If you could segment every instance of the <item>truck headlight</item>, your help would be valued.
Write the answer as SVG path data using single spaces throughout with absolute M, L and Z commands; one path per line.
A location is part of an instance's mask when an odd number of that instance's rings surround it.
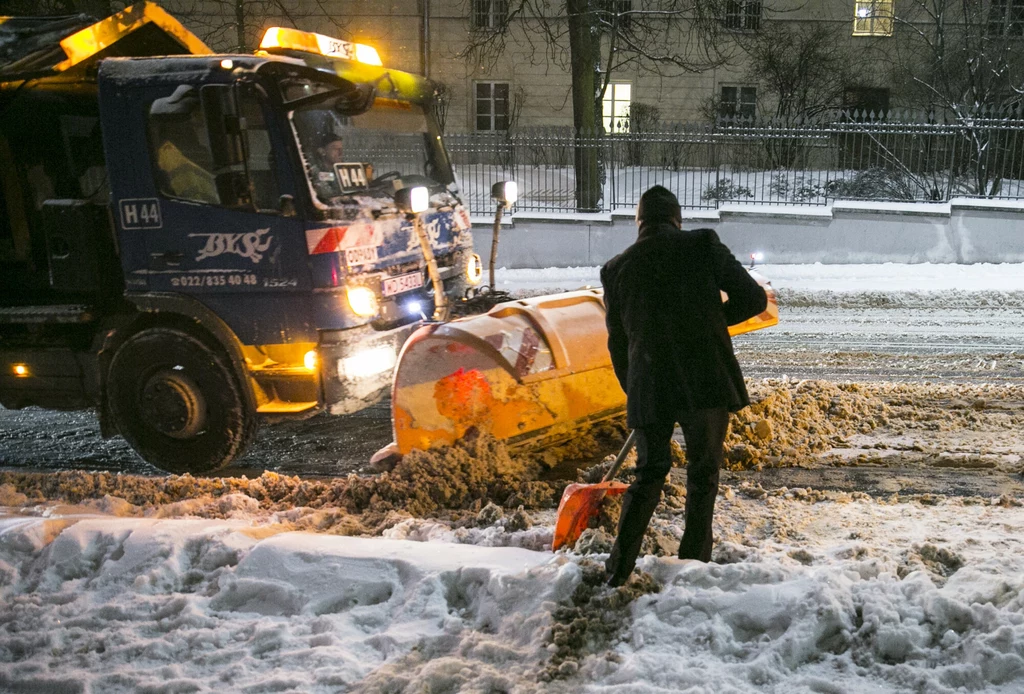
M 318 356 L 316 350 L 310 350 L 305 353 L 303 363 L 306 370 L 313 372 L 316 370 L 318 362 Z
M 468 256 L 466 264 L 466 277 L 469 283 L 473 285 L 479 284 L 483 275 L 483 268 L 481 259 L 478 254 L 473 253 Z
M 367 287 L 361 286 L 356 286 L 347 288 L 347 297 L 351 310 L 357 315 L 363 317 L 370 317 L 376 314 L 378 310 L 378 304 L 376 296 L 373 290 Z

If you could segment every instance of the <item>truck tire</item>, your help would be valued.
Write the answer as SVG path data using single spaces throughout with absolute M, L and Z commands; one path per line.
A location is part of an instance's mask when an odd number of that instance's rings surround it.
M 191 334 L 174 328 L 150 328 L 133 335 L 115 353 L 108 372 L 107 391 L 112 416 L 121 434 L 146 461 L 159 468 L 174 473 L 203 473 L 223 467 L 243 453 L 257 432 L 258 419 L 225 357 Z

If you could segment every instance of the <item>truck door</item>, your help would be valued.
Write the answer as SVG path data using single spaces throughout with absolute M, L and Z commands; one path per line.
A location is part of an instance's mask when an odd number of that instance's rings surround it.
M 221 304 L 225 294 L 296 290 L 308 287 L 308 273 L 302 272 L 305 267 L 303 227 L 289 203 L 291 180 L 282 174 L 279 137 L 268 125 L 269 108 L 258 85 L 238 84 L 179 85 L 169 95 L 154 100 L 149 107 L 147 131 L 159 200 L 119 200 L 122 227 L 129 228 L 134 224 L 147 228 L 148 286 L 150 290 L 212 295 L 203 299 L 209 305 Z M 242 307 L 236 300 L 225 305 Z

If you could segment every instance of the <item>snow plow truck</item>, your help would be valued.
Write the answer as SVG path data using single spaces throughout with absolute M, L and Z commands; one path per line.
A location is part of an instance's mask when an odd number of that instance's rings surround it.
M 394 392 L 422 394 L 443 380 L 456 394 L 441 405 L 465 416 L 453 430 L 456 436 L 470 425 L 521 442 L 545 442 L 575 426 L 620 412 L 625 398 L 609 374 L 600 292 L 583 292 L 499 305 L 486 314 L 448 323 L 450 307 L 482 280 L 482 264 L 472 245 L 470 225 L 431 105 L 433 86 L 421 77 L 385 67 L 372 47 L 287 28 L 268 29 L 256 54 L 216 54 L 157 5 L 145 1 L 98 22 L 86 17 L 0 19 L 0 403 L 5 408 L 97 409 L 103 436 L 122 435 L 147 462 L 170 472 L 204 472 L 222 467 L 243 453 L 262 422 L 357 411 Z M 489 386 L 488 399 L 550 398 L 564 384 L 595 389 L 586 399 L 570 398 L 546 419 L 520 407 L 491 408 L 501 419 L 497 426 L 481 413 L 481 382 L 496 378 L 496 367 L 518 383 L 549 382 L 542 391 Z M 451 442 L 453 434 L 430 434 L 438 417 L 399 398 L 395 433 L 403 451 Z M 400 350 L 423 324 L 446 357 L 440 364 L 414 350 L 404 369 Z M 437 343 L 446 330 L 474 338 Z M 477 365 L 482 350 L 495 364 Z M 463 376 L 444 381 L 446 368 Z

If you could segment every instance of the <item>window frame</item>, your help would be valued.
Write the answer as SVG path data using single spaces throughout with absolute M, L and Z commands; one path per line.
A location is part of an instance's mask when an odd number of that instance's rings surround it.
M 719 84 L 718 93 L 718 121 L 724 121 L 752 123 L 757 117 L 757 86 L 748 84 L 727 84 Z M 725 89 L 735 89 L 735 99 L 731 101 L 726 101 L 724 93 Z M 752 91 L 752 99 L 748 101 L 743 100 L 744 90 Z M 734 104 L 729 114 L 724 113 L 724 106 L 728 103 Z M 749 105 L 749 115 L 743 115 L 743 109 Z
M 609 82 L 601 101 L 601 123 L 606 132 L 614 134 L 625 134 L 631 132 L 631 126 L 629 120 L 629 106 L 632 102 L 632 92 L 633 82 L 624 80 Z M 616 86 L 629 86 L 629 97 L 625 99 L 615 99 Z M 625 103 L 625 112 L 617 117 L 615 111 L 615 105 Z M 606 119 L 605 112 L 605 103 L 611 103 L 611 114 Z M 617 127 L 615 123 L 616 119 L 621 123 L 625 122 L 625 127 Z
M 616 16 L 618 20 L 617 27 L 621 30 L 627 30 L 631 28 L 632 22 L 632 15 L 630 14 L 633 10 L 633 0 L 604 0 L 603 4 L 604 10 L 610 15 L 608 20 L 610 24 Z
M 199 95 L 199 88 L 194 85 L 187 85 L 195 88 L 195 105 L 189 114 L 184 114 L 178 125 L 186 125 L 197 137 L 194 143 L 199 149 L 191 148 L 184 152 L 180 146 L 185 141 L 179 138 L 177 142 L 169 136 L 167 125 L 173 121 L 169 118 L 165 120 L 153 113 L 155 103 L 162 99 L 169 99 L 173 94 L 162 87 L 159 95 L 145 101 L 146 139 L 155 191 L 164 199 L 225 208 L 233 208 L 223 202 L 216 184 L 214 155 L 207 124 L 207 114 Z M 197 169 L 199 173 L 208 175 L 211 188 L 210 199 L 174 190 L 174 170 L 180 170 L 183 175 L 196 172 L 190 169 Z M 200 151 L 209 157 L 209 161 L 197 162 L 195 156 Z M 180 158 L 179 166 L 169 169 L 165 167 L 172 163 L 171 157 Z M 199 128 L 191 123 L 197 118 L 202 125 L 201 137 Z M 188 132 L 179 127 L 179 134 Z M 203 176 L 196 176 L 197 180 L 201 180 Z
M 895 0 L 854 0 L 854 13 L 852 35 L 870 37 L 890 37 L 894 35 L 895 15 Z M 861 10 L 867 10 L 868 14 L 862 15 Z M 860 25 L 866 23 L 866 28 Z
M 282 191 L 278 168 L 278 154 L 274 149 L 271 129 L 272 111 L 265 91 L 252 81 L 231 85 L 232 97 L 241 128 L 238 134 L 242 152 L 242 170 L 245 179 L 246 195 L 243 202 L 233 204 L 223 199 L 216 172 L 218 167 L 209 129 L 209 115 L 200 92 L 201 86 L 192 85 L 200 95 L 196 112 L 203 125 L 203 139 L 196 142 L 211 158 L 209 170 L 191 158 L 171 142 L 189 165 L 213 176 L 213 190 L 217 199 L 211 200 L 188 196 L 164 189 L 164 183 L 170 186 L 172 179 L 169 172 L 160 165 L 161 150 L 167 139 L 158 146 L 154 138 L 155 128 L 160 128 L 160 122 L 151 112 L 154 103 L 164 97 L 158 96 L 146 100 L 146 140 L 154 186 L 158 194 L 164 199 L 236 210 L 269 214 L 280 214 L 277 204 Z M 243 101 L 247 100 L 261 120 L 261 127 L 252 129 L 266 132 L 267 167 L 252 167 L 254 153 L 248 120 L 243 109 Z M 253 174 L 253 170 L 266 171 L 272 192 L 268 201 L 257 195 Z
M 985 31 L 986 36 L 994 38 L 1017 38 L 1024 37 L 1024 0 L 989 0 L 988 4 Z M 993 20 L 994 13 L 998 11 L 1000 16 Z M 997 31 L 992 30 L 997 27 Z
M 483 32 L 498 32 L 504 28 L 508 20 L 509 0 L 472 0 L 470 4 L 470 26 L 472 30 Z
M 737 32 L 755 32 L 760 30 L 763 11 L 763 0 L 731 0 L 726 5 L 725 14 L 723 18 L 723 25 L 727 30 Z
M 511 111 L 511 80 L 474 80 L 473 85 L 473 128 L 475 132 L 507 132 L 511 125 L 510 119 Z M 499 101 L 495 94 L 496 86 L 505 86 L 506 94 L 504 98 L 505 106 L 505 128 L 499 128 L 499 115 L 496 107 Z M 490 88 L 489 97 L 481 98 L 479 94 L 479 87 L 487 84 Z M 482 114 L 478 108 L 482 100 L 490 104 L 490 112 Z M 487 117 L 490 121 L 490 128 L 479 128 L 481 117 Z

